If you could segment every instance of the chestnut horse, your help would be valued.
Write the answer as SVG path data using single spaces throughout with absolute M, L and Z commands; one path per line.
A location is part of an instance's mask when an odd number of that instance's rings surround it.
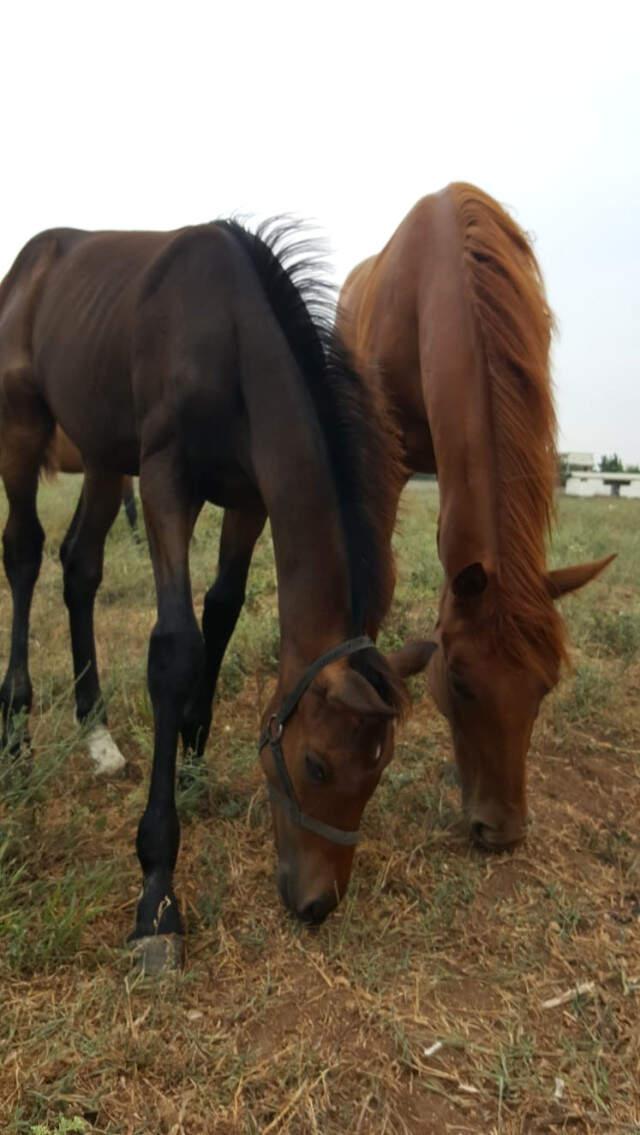
M 418 202 L 380 253 L 354 268 L 341 293 L 340 318 L 346 340 L 372 389 L 382 383 L 401 432 L 408 471 L 437 474 L 440 494 L 438 549 L 445 575 L 428 678 L 436 703 L 450 723 L 465 809 L 475 842 L 488 848 L 503 848 L 520 842 L 526 828 L 526 754 L 542 697 L 556 685 L 566 653 L 565 628 L 553 601 L 591 581 L 614 557 L 548 572 L 544 547 L 553 510 L 556 475 L 555 419 L 549 363 L 552 322 L 538 265 L 527 236 L 494 200 L 470 184 L 455 184 Z
M 394 578 L 390 546 L 400 465 L 379 398 L 358 378 L 336 340 L 314 257 L 294 226 L 268 227 L 253 235 L 234 222 L 218 222 L 166 233 L 94 233 L 60 228 L 38 235 L 23 248 L 0 290 L 0 467 L 10 505 L 3 547 L 14 607 L 10 663 L 0 695 L 8 725 L 15 711 L 29 710 L 28 615 L 44 542 L 35 507 L 39 470 L 46 461 L 55 421 L 79 448 L 85 472 L 82 513 L 64 556 L 64 594 L 70 618 L 79 720 L 103 712 L 95 658 L 93 607 L 102 567 L 104 538 L 119 507 L 122 475 L 138 475 L 155 579 L 158 617 L 149 645 L 148 678 L 154 716 L 154 751 L 148 800 L 136 841 L 144 881 L 133 933 L 147 966 L 181 951 L 183 925 L 173 885 L 180 831 L 175 799 L 176 749 L 181 734 L 185 748 L 201 753 L 211 723 L 211 705 L 221 661 L 241 608 L 253 547 L 269 516 L 275 553 L 281 639 L 277 686 L 264 715 L 260 760 L 269 785 L 282 899 L 304 921 L 319 922 L 336 904 L 348 885 L 361 814 L 393 752 L 393 723 L 407 703 L 402 676 L 426 664 L 427 653 L 409 649 L 388 661 L 371 642 L 390 603 Z M 201 632 L 193 611 L 188 554 L 191 534 L 205 500 L 225 508 L 217 579 L 206 595 Z
M 76 447 L 61 429 L 57 426 L 56 430 L 52 458 L 52 462 L 55 468 L 63 473 L 75 474 L 84 472 L 81 455 Z M 122 504 L 130 527 L 133 533 L 137 535 L 137 509 L 132 477 L 127 477 L 122 478 Z M 78 510 L 81 503 L 79 501 Z

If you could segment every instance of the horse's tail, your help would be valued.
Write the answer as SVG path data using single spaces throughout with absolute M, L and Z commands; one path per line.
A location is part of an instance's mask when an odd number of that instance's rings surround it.
M 551 523 L 556 479 L 556 421 L 550 370 L 550 350 L 554 319 L 546 298 L 541 272 L 528 236 L 495 200 L 471 184 L 455 183 L 448 188 L 454 200 L 461 235 L 467 288 L 490 387 L 490 399 L 500 480 L 519 489 L 513 495 L 524 528 L 543 533 Z

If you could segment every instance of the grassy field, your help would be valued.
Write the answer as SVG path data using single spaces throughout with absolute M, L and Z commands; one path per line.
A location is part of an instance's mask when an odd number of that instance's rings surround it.
M 281 909 L 274 883 L 274 851 L 262 779 L 255 757 L 258 718 L 276 668 L 278 642 L 272 557 L 268 536 L 259 545 L 243 615 L 223 669 L 216 721 L 201 782 L 180 799 L 184 833 L 176 883 L 188 919 L 188 956 L 185 974 L 153 983 L 134 976 L 122 945 L 131 925 L 140 880 L 133 839 L 146 792 L 152 720 L 145 686 L 146 642 L 154 618 L 152 580 L 145 548 L 134 545 L 121 517 L 110 536 L 97 616 L 98 646 L 112 729 L 129 761 L 125 776 L 113 782 L 96 782 L 73 721 L 71 662 L 57 553 L 80 483 L 61 478 L 41 490 L 41 511 L 49 537 L 32 619 L 35 771 L 29 783 L 4 782 L 0 812 L 0 1132 L 26 1135 L 84 1131 L 124 1135 L 448 1133 L 640 1132 L 640 502 L 562 500 L 553 562 L 565 563 L 618 550 L 619 558 L 604 579 L 564 604 L 573 643 L 574 668 L 543 708 L 530 755 L 531 830 L 527 845 L 511 855 L 489 858 L 469 847 L 451 774 L 449 737 L 419 678 L 413 684 L 415 711 L 400 737 L 396 757 L 366 814 L 351 892 L 337 913 L 315 933 L 293 923 Z M 440 577 L 435 551 L 436 494 L 431 486 L 407 491 L 397 543 L 400 581 L 384 641 L 395 644 L 432 626 Z M 193 551 L 194 590 L 198 606 L 215 564 L 219 515 L 209 509 L 200 522 Z M 2 665 L 7 656 L 9 601 L 6 583 L 0 588 Z

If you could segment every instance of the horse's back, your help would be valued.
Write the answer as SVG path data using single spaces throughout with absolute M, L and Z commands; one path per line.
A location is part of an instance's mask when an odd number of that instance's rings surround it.
M 371 383 L 382 383 L 392 404 L 404 438 L 407 458 L 412 468 L 432 473 L 434 464 L 422 384 L 417 310 L 420 279 L 433 244 L 430 234 L 433 211 L 433 198 L 422 199 L 412 208 L 380 252 L 357 265 L 345 280 L 340 299 L 341 329 L 359 368 Z
M 84 463 L 130 474 L 137 474 L 144 422 L 173 418 L 224 421 L 223 440 L 229 435 L 230 421 L 239 412 L 232 379 L 238 368 L 234 322 L 235 299 L 262 296 L 255 273 L 237 240 L 221 225 L 211 223 L 168 232 L 70 232 L 55 229 L 34 239 L 14 273 L 24 292 L 30 292 L 29 319 L 22 318 L 22 352 L 42 403 L 81 452 Z M 255 329 L 264 326 L 264 298 L 250 302 Z
M 98 231 L 86 233 L 62 250 L 48 272 L 33 321 L 31 346 L 38 390 L 49 408 L 86 460 L 122 472 L 136 473 L 138 464 L 138 444 L 132 382 L 134 332 L 144 280 L 158 257 L 176 236 L 172 233 Z
M 212 223 L 168 232 L 84 232 L 76 230 L 51 230 L 36 237 L 20 254 L 5 286 L 4 326 L 0 331 L 0 367 L 4 342 L 22 362 L 21 382 L 26 378 L 44 418 L 59 423 L 81 453 L 84 464 L 128 475 L 138 473 L 141 448 L 156 448 L 166 436 L 189 434 L 189 450 L 203 453 L 203 463 L 237 461 L 238 452 L 246 458 L 243 402 L 238 390 L 242 351 L 258 342 L 260 359 L 267 340 L 285 355 L 277 320 L 270 316 L 265 284 L 252 261 L 250 241 L 245 249 L 229 225 Z M 213 456 L 209 425 L 216 422 L 216 452 Z

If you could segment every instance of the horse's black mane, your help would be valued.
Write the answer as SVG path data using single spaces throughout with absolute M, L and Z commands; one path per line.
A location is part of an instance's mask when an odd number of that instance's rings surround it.
M 311 398 L 324 438 L 336 488 L 350 568 L 351 600 L 354 633 L 360 633 L 370 619 L 379 624 L 389 603 L 389 552 L 384 534 L 391 531 L 394 489 L 400 466 L 394 431 L 362 378 L 354 369 L 334 329 L 335 289 L 327 282 L 323 250 L 299 224 L 286 219 L 267 220 L 253 233 L 234 219 L 216 222 L 239 241 L 251 259 L 275 315 L 287 339 Z

